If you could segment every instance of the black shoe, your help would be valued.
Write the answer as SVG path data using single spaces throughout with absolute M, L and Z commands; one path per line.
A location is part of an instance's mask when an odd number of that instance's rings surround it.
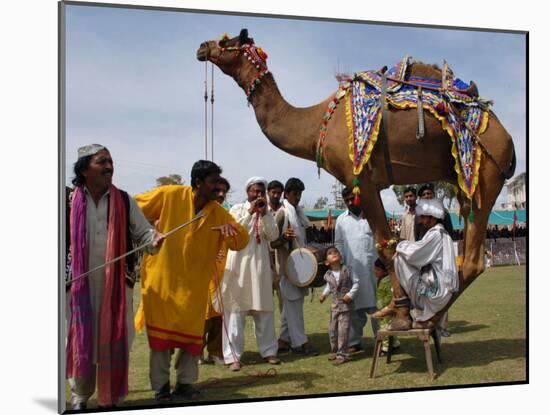
M 195 389 L 191 384 L 176 383 L 176 385 L 172 393 L 172 398 L 177 399 L 194 400 L 198 398 L 200 394 L 199 390 Z
M 279 339 L 278 342 L 278 348 L 277 353 L 278 355 L 283 354 L 289 353 L 290 351 L 290 344 L 286 341 Z
M 79 402 L 72 404 L 72 409 L 75 410 L 86 410 L 87 408 L 87 403 L 85 402 Z
M 170 385 L 168 381 L 160 390 L 155 392 L 155 401 L 160 402 L 166 402 L 171 400 L 172 395 L 170 391 Z
M 301 346 L 297 348 L 292 348 L 292 352 L 298 354 L 302 354 L 308 356 L 317 356 L 319 353 L 308 343 L 306 343 Z

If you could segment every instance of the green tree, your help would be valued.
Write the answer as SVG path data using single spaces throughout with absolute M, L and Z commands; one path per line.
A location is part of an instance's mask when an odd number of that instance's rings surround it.
M 327 206 L 328 202 L 328 198 L 323 196 L 323 197 L 318 198 L 314 205 L 314 209 L 323 209 Z
M 435 196 L 446 204 L 447 209 L 449 209 L 456 198 L 458 190 L 456 186 L 447 182 L 442 181 L 438 181 L 433 183 L 434 184 Z M 411 185 L 393 185 L 392 188 L 395 194 L 397 199 L 400 204 L 404 204 L 404 190 Z M 419 183 L 421 184 L 412 185 L 418 189 L 427 183 Z
M 170 174 L 167 176 L 163 176 L 156 179 L 157 187 L 167 185 L 180 185 L 184 184 L 184 180 L 183 182 L 182 179 L 181 175 L 175 174 Z

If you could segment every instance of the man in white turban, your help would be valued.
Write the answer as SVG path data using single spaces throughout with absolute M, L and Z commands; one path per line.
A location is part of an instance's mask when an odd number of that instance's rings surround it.
M 452 239 L 444 228 L 442 222 L 445 212 L 443 206 L 438 199 L 423 199 L 418 202 L 416 213 L 419 217 L 419 223 L 426 230 L 423 238 L 418 242 L 402 241 L 397 245 L 394 263 L 396 272 L 401 285 L 409 297 L 411 304 L 413 323 L 413 328 L 433 328 L 433 323 L 429 320 L 449 302 L 454 292 L 458 291 L 459 284 Z
M 266 195 L 267 181 L 261 177 L 252 177 L 246 183 L 247 201 L 233 206 L 230 211 L 235 220 L 249 232 L 249 242 L 246 248 L 240 251 L 229 251 L 222 284 L 222 295 L 224 315 L 223 351 L 225 363 L 230 365 L 231 370 L 238 371 L 241 367 L 240 359 L 244 351 L 245 329 L 245 319 L 247 315 L 253 316 L 258 350 L 265 361 L 271 364 L 281 363 L 277 357 L 277 340 L 275 330 L 274 310 L 272 289 L 273 281 L 270 259 L 269 243 L 277 239 L 279 232 L 273 216 L 268 210 Z

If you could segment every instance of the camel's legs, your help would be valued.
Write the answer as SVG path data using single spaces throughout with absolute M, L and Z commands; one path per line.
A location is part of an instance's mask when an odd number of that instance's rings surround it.
M 475 193 L 480 192 L 479 197 L 473 199 L 481 201 L 481 207 L 477 203 L 473 203 L 474 220 L 471 224 L 467 219 L 465 223 L 466 230 L 464 242 L 464 258 L 460 291 L 463 291 L 479 275 L 484 271 L 484 255 L 487 225 L 489 216 L 496 200 L 504 184 L 504 178 L 493 162 L 484 156 L 480 167 L 478 188 Z
M 361 185 L 361 206 L 368 222 L 374 234 L 375 241 L 379 243 L 383 240 L 389 240 L 391 237 L 391 232 L 389 227 L 380 195 L 380 191 L 374 184 L 364 179 Z M 378 251 L 382 261 L 384 262 L 389 273 L 392 286 L 396 317 L 392 321 L 392 329 L 409 329 L 411 324 L 409 312 L 409 303 L 407 295 L 401 286 L 395 272 L 392 258 L 395 251 L 395 247 L 383 249 Z
M 464 236 L 463 265 L 462 270 L 459 274 L 460 282 L 459 292 L 454 295 L 449 303 L 430 320 L 437 322 L 469 284 L 470 285 L 484 270 L 485 263 L 484 258 L 484 253 L 487 227 L 489 216 L 504 183 L 504 178 L 492 161 L 484 157 L 480 169 L 478 187 L 475 193 L 480 192 L 479 197 L 474 197 L 474 201 L 470 201 L 464 197 L 459 197 L 464 224 Z M 474 222 L 469 222 L 468 217 L 471 205 L 474 213 Z M 481 206 L 478 206 L 477 200 L 481 200 Z

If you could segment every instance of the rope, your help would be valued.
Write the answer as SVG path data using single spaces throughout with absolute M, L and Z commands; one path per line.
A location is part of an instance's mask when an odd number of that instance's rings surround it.
M 214 95 L 214 64 L 211 64 L 211 161 L 214 161 L 214 100 L 215 102 Z
M 66 285 L 70 285 L 71 283 L 84 277 L 91 273 L 100 269 L 125 257 L 148 246 L 152 242 L 147 242 L 129 251 L 124 254 L 94 268 L 85 272 L 85 273 L 79 275 L 66 282 Z M 184 227 L 185 227 L 205 216 L 201 212 L 193 219 L 178 226 L 165 234 L 164 233 L 165 238 L 173 234 Z
M 386 106 L 387 84 L 387 76 L 384 72 L 382 75 L 382 84 L 380 98 L 380 103 L 382 111 L 382 126 L 384 133 L 383 141 L 382 139 L 384 157 L 385 161 L 385 165 L 389 183 L 395 183 L 391 161 L 389 149 L 389 138 L 388 117 L 389 113 Z
M 208 61 L 206 61 L 205 64 L 205 77 L 204 84 L 205 88 L 204 92 L 205 112 L 204 110 L 205 116 L 205 159 L 208 159 L 208 148 L 207 150 L 208 142 L 208 127 L 207 110 L 208 92 L 207 87 L 208 89 L 207 80 L 207 69 Z

